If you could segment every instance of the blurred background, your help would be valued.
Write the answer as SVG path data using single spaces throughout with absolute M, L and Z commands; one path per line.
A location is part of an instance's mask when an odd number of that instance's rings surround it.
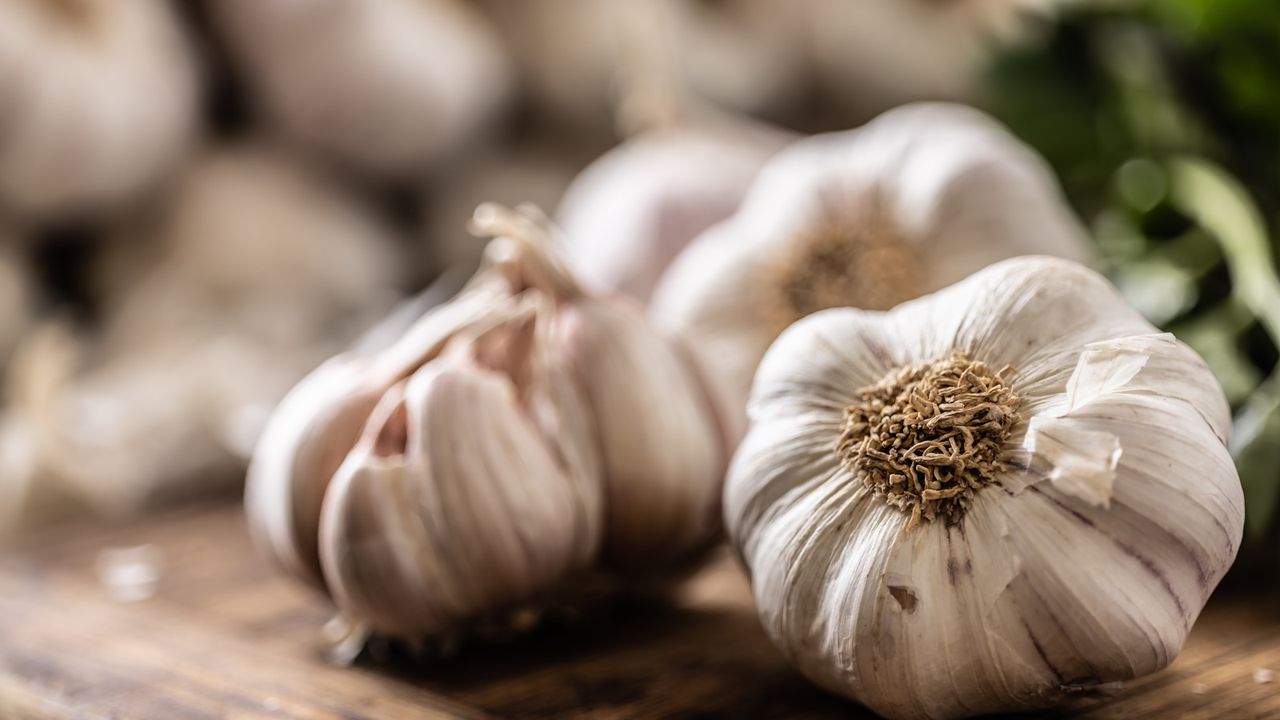
M 681 178 L 702 163 L 757 165 L 750 153 L 697 154 L 729 137 L 751 136 L 754 147 L 774 147 L 792 136 L 855 127 L 898 104 L 921 99 L 958 100 L 986 109 L 1050 161 L 1075 209 L 1092 229 L 1104 270 L 1152 322 L 1175 333 L 1208 359 L 1238 415 L 1234 451 L 1246 489 L 1250 543 L 1257 549 L 1274 543 L 1280 491 L 1280 284 L 1273 259 L 1280 241 L 1280 4 L 1247 0 L 794 0 L 191 0 L 3 0 L 0 4 L 0 502 L 0 524 L 12 528 L 70 514 L 126 515 L 173 498 L 236 492 L 250 451 L 271 408 L 302 375 L 391 315 L 382 332 L 447 296 L 478 262 L 482 243 L 467 235 L 466 222 L 480 201 L 535 202 L 560 221 L 578 252 L 592 253 L 592 234 L 643 222 L 630 199 L 701 191 Z

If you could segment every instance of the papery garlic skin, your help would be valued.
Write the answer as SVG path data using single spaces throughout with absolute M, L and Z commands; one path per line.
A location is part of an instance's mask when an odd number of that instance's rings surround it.
M 606 153 L 582 171 L 567 189 L 556 216 L 567 240 L 567 251 L 582 282 L 599 291 L 620 292 L 647 302 L 662 273 L 689 242 L 709 227 L 733 214 L 761 166 L 785 142 L 785 136 L 759 128 L 694 126 L 657 130 L 634 137 Z
M 1100 276 L 1068 261 L 1032 256 L 998 263 L 949 288 L 881 313 L 851 309 L 826 310 L 799 322 L 778 338 L 759 369 L 750 407 L 751 429 L 734 458 L 726 487 L 726 522 L 732 542 L 749 570 L 762 624 L 785 656 L 812 680 L 887 717 L 948 718 L 1047 706 L 1083 689 L 1148 674 L 1172 662 L 1204 603 L 1235 557 L 1243 530 L 1243 496 L 1226 444 L 1230 431 L 1229 408 L 1209 369 L 1188 347 L 1152 327 Z M 1021 418 L 1005 439 L 1005 461 L 993 484 L 974 491 L 971 504 L 958 522 L 925 521 L 908 530 L 912 514 L 885 504 L 833 449 L 855 393 L 907 365 L 931 362 L 959 349 L 1005 373 Z
M 302 144 L 369 173 L 395 177 L 421 172 L 451 155 L 491 125 L 510 92 L 511 80 L 507 57 L 487 23 L 466 4 L 455 0 L 382 0 L 303 2 L 288 0 L 217 0 L 213 7 L 240 65 L 268 117 Z
M 767 347 L 784 327 L 810 311 L 833 306 L 868 306 L 879 309 L 946 286 L 991 263 L 1012 256 L 1041 253 L 1083 261 L 1091 256 L 1087 233 L 1069 209 L 1046 163 L 989 117 L 971 108 L 945 104 L 916 104 L 892 110 L 859 129 L 804 138 L 781 151 L 764 166 L 734 216 L 708 229 L 677 257 L 654 291 L 650 312 L 657 326 L 686 340 L 717 387 L 726 415 L 741 423 L 752 376 Z M 810 307 L 794 308 L 781 301 L 788 299 L 786 283 L 819 290 Z M 852 257 L 831 261 L 823 253 L 848 251 Z
M 13 0 L 0 6 L 0 106 L 5 107 L 5 120 L 0 131 L 0 206 L 13 215 L 37 221 L 59 214 L 103 211 L 130 201 L 173 169 L 190 145 L 198 125 L 199 75 L 191 44 L 167 0 L 140 0 L 122 3 L 97 0 Z

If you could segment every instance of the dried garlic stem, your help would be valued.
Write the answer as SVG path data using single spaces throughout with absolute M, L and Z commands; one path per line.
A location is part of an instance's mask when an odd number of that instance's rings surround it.
M 908 531 L 921 522 L 943 517 L 954 523 L 965 514 L 975 491 L 992 483 L 997 472 L 1005 468 L 1002 457 L 1006 440 L 1019 418 L 1020 399 L 1005 383 L 1008 367 L 994 374 L 982 362 L 971 360 L 967 352 L 957 351 L 931 362 L 900 368 L 877 383 L 859 391 L 853 404 L 845 409 L 843 430 L 835 450 L 842 460 L 872 491 L 892 506 L 911 513 Z

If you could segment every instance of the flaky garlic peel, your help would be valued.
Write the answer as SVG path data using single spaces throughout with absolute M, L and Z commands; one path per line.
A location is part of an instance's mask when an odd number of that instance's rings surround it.
M 769 350 L 754 381 L 749 432 L 733 459 L 726 485 L 726 525 L 748 571 L 763 627 L 789 660 L 809 678 L 888 717 L 949 718 L 1046 706 L 1078 692 L 1152 673 L 1174 660 L 1204 603 L 1233 560 L 1241 539 L 1244 507 L 1239 480 L 1227 450 L 1231 419 L 1223 393 L 1203 361 L 1188 347 L 1144 321 L 1102 277 L 1070 261 L 1031 256 L 998 263 L 946 289 L 882 312 L 847 309 L 824 310 L 791 326 Z
M 457 298 L 428 313 L 385 351 L 336 357 L 293 390 L 270 422 L 250 467 L 247 507 L 255 538 L 286 570 L 328 592 L 350 621 L 380 634 L 408 638 L 448 636 L 478 624 L 501 623 L 515 612 L 571 597 L 577 589 L 624 570 L 627 577 L 661 578 L 695 560 L 717 536 L 725 452 L 722 430 L 683 351 L 649 327 L 641 309 L 625 299 L 597 298 L 582 289 L 555 250 L 546 222 L 530 210 L 510 211 L 483 205 L 475 217 L 478 232 L 496 238 L 488 244 L 486 264 Z

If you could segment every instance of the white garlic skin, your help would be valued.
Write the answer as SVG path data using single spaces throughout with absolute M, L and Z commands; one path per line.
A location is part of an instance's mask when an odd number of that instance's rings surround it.
M 302 2 L 291 0 L 215 0 L 214 9 L 233 51 L 267 116 L 299 143 L 371 174 L 398 177 L 426 171 L 484 133 L 505 104 L 512 85 L 510 64 L 491 27 L 466 4 L 455 0 L 381 0 Z
M 922 292 L 942 288 L 993 262 L 1012 256 L 1043 253 L 1086 262 L 1092 255 L 1087 232 L 1071 212 L 1047 164 L 991 118 L 974 109 L 951 104 L 923 103 L 895 108 L 858 129 L 803 138 L 780 151 L 763 166 L 735 214 L 701 234 L 673 262 L 654 290 L 649 313 L 659 328 L 683 339 L 691 348 L 722 403 L 722 414 L 740 429 L 753 373 L 777 332 L 762 301 L 779 256 L 796 248 L 805 233 L 830 222 L 851 222 L 861 228 L 859 208 L 875 205 L 902 239 L 906 252 L 919 263 Z
M 567 251 L 581 280 L 596 291 L 624 293 L 646 303 L 663 272 L 690 241 L 711 226 L 733 214 L 762 164 L 786 141 L 782 133 L 722 124 L 717 127 L 675 127 L 641 134 L 612 149 L 583 170 L 568 188 L 557 212 L 557 221 L 567 238 Z
M 951 718 L 1048 706 L 1090 686 L 1139 677 L 1171 663 L 1204 603 L 1235 557 L 1243 530 L 1243 496 L 1226 444 L 1231 430 L 1228 406 L 1209 369 L 1189 348 L 1146 323 L 1099 275 L 1067 261 L 1032 256 L 1000 262 L 947 289 L 881 313 L 848 309 L 825 310 L 795 324 L 772 346 L 758 373 L 750 407 L 751 429 L 734 458 L 726 487 L 726 521 L 730 538 L 748 568 L 763 627 L 790 662 L 814 681 L 887 717 Z M 908 514 L 888 506 L 845 467 L 832 448 L 854 394 L 902 365 L 930 361 L 962 348 L 994 369 L 1009 364 L 1022 418 L 1004 444 L 1011 461 L 994 486 L 981 488 L 959 523 L 926 522 L 908 532 Z
M 4 161 L 0 164 L 0 205 L 11 214 L 38 222 L 60 214 L 110 210 L 130 201 L 159 181 L 180 161 L 190 145 L 198 125 L 199 71 L 189 40 L 167 0 L 139 0 L 121 3 L 98 0 L 11 0 L 0 5 L 0 102 L 6 111 L 0 138 Z

